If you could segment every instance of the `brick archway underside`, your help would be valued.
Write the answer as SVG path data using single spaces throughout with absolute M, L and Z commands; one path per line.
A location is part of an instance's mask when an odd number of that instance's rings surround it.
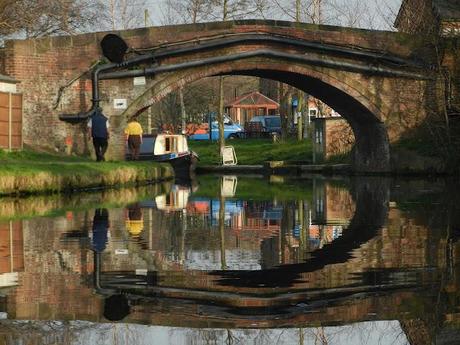
M 355 171 L 370 172 L 386 172 L 390 170 L 390 157 L 388 133 L 382 119 L 386 118 L 386 114 L 370 100 L 364 96 L 358 87 L 365 88 L 366 86 L 353 87 L 340 80 L 340 75 L 336 76 L 314 69 L 284 64 L 279 62 L 267 64 L 249 64 L 241 62 L 192 69 L 156 76 L 145 93 L 131 103 L 125 114 L 128 117 L 160 100 L 170 92 L 182 86 L 203 78 L 221 75 L 238 75 L 255 76 L 278 81 L 291 85 L 321 100 L 339 112 L 349 123 L 353 130 L 356 142 L 353 151 L 353 167 Z

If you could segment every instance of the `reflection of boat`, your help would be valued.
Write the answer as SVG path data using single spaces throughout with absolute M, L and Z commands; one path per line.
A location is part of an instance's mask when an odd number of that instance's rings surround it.
M 173 167 L 176 177 L 188 178 L 195 167 L 198 156 L 195 152 L 189 150 L 186 136 L 179 134 L 159 134 L 155 136 L 149 135 L 143 135 L 143 141 L 141 145 L 139 158 L 142 160 L 152 160 L 154 161 L 170 163 Z
M 188 201 L 189 196 L 191 191 L 189 187 L 182 186 L 178 185 L 174 185 L 169 193 L 161 195 L 155 197 L 155 202 L 157 209 L 168 212 L 172 211 L 176 211 L 186 209 Z

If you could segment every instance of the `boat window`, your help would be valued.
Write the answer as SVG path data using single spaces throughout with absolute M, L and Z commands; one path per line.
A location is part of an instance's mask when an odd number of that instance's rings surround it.
M 165 152 L 170 152 L 171 150 L 171 139 L 173 138 L 168 137 L 166 138 L 165 139 Z
M 165 153 L 176 152 L 178 152 L 178 138 L 176 137 L 166 137 L 165 140 Z

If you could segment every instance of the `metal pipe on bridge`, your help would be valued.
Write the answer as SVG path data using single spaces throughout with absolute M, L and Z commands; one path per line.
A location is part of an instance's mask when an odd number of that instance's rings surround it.
M 213 64 L 229 62 L 247 58 L 260 57 L 264 57 L 282 59 L 324 67 L 345 69 L 353 72 L 375 74 L 397 77 L 427 80 L 431 78 L 423 74 L 412 72 L 400 71 L 384 67 L 380 67 L 371 65 L 364 65 L 347 62 L 330 61 L 304 55 L 282 52 L 265 49 L 260 49 L 241 53 L 223 56 L 208 58 L 181 63 L 162 66 L 157 66 L 134 70 L 103 73 L 100 75 L 100 79 L 114 79 L 153 75 L 185 69 Z
M 193 46 L 173 49 L 167 48 L 160 49 L 154 54 L 157 59 L 166 57 L 170 57 L 230 46 L 239 44 L 262 43 L 272 43 L 297 47 L 298 48 L 303 48 L 340 55 L 346 55 L 355 58 L 362 58 L 378 60 L 395 65 L 404 66 L 423 67 L 419 62 L 389 55 L 385 52 L 372 51 L 355 48 L 343 47 L 314 42 L 310 42 L 303 40 L 295 39 L 280 35 L 276 36 L 258 33 L 252 34 L 239 34 L 231 37 L 225 36 L 218 38 L 210 39 L 210 42 L 202 43 L 202 40 L 198 39 L 183 42 L 182 44 L 197 42 L 199 43 Z
M 309 42 L 284 36 L 274 36 L 258 33 L 240 34 L 230 37 L 226 36 L 208 39 L 204 44 L 202 40 L 193 40 L 181 42 L 181 46 L 198 41 L 197 45 L 178 48 L 150 48 L 150 52 L 127 60 L 120 63 L 110 63 L 96 67 L 92 73 L 92 108 L 85 113 L 75 114 L 63 114 L 59 116 L 60 120 L 76 123 L 83 121 L 89 117 L 99 107 L 99 80 L 123 78 L 152 75 L 211 64 L 223 63 L 253 57 L 265 57 L 288 60 L 303 63 L 330 68 L 345 69 L 353 72 L 375 74 L 397 77 L 421 79 L 432 79 L 424 74 L 415 72 L 396 70 L 396 68 L 403 68 L 412 67 L 420 69 L 421 65 L 417 62 L 375 51 L 368 51 L 360 49 L 328 45 L 316 42 Z M 131 66 L 147 63 L 155 63 L 159 59 L 177 56 L 241 44 L 249 43 L 272 43 L 340 55 L 372 61 L 366 65 L 349 62 L 327 61 L 315 57 L 299 54 L 263 49 L 224 56 L 209 58 L 164 66 L 158 65 L 135 70 L 112 72 L 107 71 L 127 68 Z M 395 67 L 380 67 L 373 65 L 377 62 L 384 64 L 390 64 Z

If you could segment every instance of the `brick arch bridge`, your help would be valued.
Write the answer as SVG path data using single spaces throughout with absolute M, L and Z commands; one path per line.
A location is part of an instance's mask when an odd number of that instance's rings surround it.
M 3 53 L 3 71 L 20 81 L 25 101 L 25 117 L 31 119 L 24 129 L 26 143 L 33 144 L 48 142 L 59 146 L 70 133 L 77 146 L 83 146 L 81 127 L 58 122 L 58 113 L 83 112 L 98 102 L 111 117 L 113 134 L 111 156 L 118 156 L 123 144 L 121 133 L 126 118 L 157 101 L 176 88 L 204 77 L 229 74 L 252 75 L 281 81 L 294 86 L 315 96 L 334 108 L 348 120 L 355 134 L 354 166 L 357 171 L 390 171 L 390 152 L 389 143 L 398 140 L 401 136 L 423 124 L 430 113 L 438 113 L 443 101 L 443 84 L 437 74 L 429 68 L 430 62 L 419 59 L 429 51 L 420 40 L 406 34 L 274 21 L 251 20 L 148 28 L 118 32 L 135 51 L 124 63 L 103 65 L 96 74 L 101 82 L 90 82 L 88 76 L 74 77 L 86 69 L 102 55 L 98 44 L 106 33 L 97 33 L 68 37 L 54 37 L 29 41 L 8 41 Z M 115 110 L 112 105 L 115 98 L 128 98 L 129 108 L 125 111 Z M 132 85 L 131 77 L 148 75 L 148 83 L 143 89 Z M 69 84 L 66 80 L 75 81 L 67 90 L 61 87 Z M 56 128 L 55 133 L 48 133 L 50 124 Z

